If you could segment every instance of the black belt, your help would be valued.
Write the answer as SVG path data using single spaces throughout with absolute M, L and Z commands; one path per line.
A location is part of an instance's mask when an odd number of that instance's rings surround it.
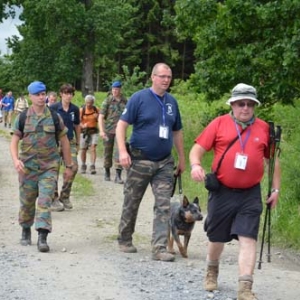
M 152 161 L 154 160 L 150 160 L 145 153 L 141 150 L 133 147 L 129 145 L 127 145 L 127 152 L 129 149 L 129 153 L 132 160 L 147 160 Z M 163 159 L 155 160 L 156 161 L 161 161 L 169 157 L 172 154 L 169 154 L 162 158 Z
M 252 189 L 258 185 L 260 184 L 257 184 L 251 187 L 247 188 L 234 188 L 228 187 L 222 184 L 221 185 L 221 190 L 222 188 L 224 189 L 232 191 L 232 192 L 241 193 Z

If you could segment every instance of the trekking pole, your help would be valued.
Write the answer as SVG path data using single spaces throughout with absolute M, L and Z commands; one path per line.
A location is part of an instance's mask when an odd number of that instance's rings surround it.
M 274 123 L 272 122 L 268 122 L 269 124 L 269 134 L 270 138 L 269 143 L 270 155 L 269 159 L 268 178 L 268 197 L 271 195 L 272 181 L 273 166 L 274 162 L 275 146 L 275 132 Z M 270 206 L 268 203 L 266 209 L 264 222 L 263 229 L 260 254 L 258 264 L 258 269 L 261 269 L 262 259 L 263 250 L 265 237 L 267 223 L 268 225 L 268 243 L 270 246 L 270 226 L 271 228 L 270 219 Z
M 275 131 L 273 122 L 269 122 L 270 130 L 270 156 L 269 165 L 268 180 L 269 178 L 268 185 L 268 197 L 270 197 L 272 190 L 273 178 L 276 159 L 280 154 L 281 127 L 282 126 L 276 126 L 276 133 Z M 271 245 L 270 241 L 271 237 L 271 204 L 267 204 L 267 209 L 265 215 L 265 219 L 263 228 L 263 232 L 261 248 L 260 257 L 258 267 L 258 269 L 261 269 L 262 257 L 263 247 L 265 235 L 266 227 L 267 224 L 268 226 L 268 248 L 267 261 L 271 263 Z

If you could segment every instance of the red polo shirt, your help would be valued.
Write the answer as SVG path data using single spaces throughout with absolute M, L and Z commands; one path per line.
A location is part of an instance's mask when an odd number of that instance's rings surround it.
M 249 125 L 241 136 L 241 141 L 238 139 L 230 148 L 225 155 L 217 175 L 222 184 L 231 188 L 249 188 L 259 183 L 264 175 L 264 158 L 269 158 L 269 125 L 261 119 L 256 118 L 253 124 Z M 241 133 L 242 129 L 240 125 L 236 125 L 232 117 L 228 114 L 223 116 L 218 117 L 211 122 L 196 139 L 195 142 L 201 146 L 207 151 L 214 150 L 214 157 L 212 165 L 212 170 L 215 170 L 222 155 L 231 141 L 238 135 L 237 128 Z M 234 165 L 237 153 L 242 153 L 247 156 L 247 162 L 245 170 L 235 168 Z

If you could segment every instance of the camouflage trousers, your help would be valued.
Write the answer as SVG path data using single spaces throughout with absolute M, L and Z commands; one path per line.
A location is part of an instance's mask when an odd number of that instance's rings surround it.
M 154 197 L 154 214 L 152 240 L 152 250 L 154 253 L 164 251 L 167 246 L 168 231 L 170 212 L 170 200 L 173 184 L 173 174 L 174 160 L 171 155 L 169 157 L 161 161 L 156 162 L 147 160 L 133 160 L 130 168 L 127 173 L 127 179 L 124 185 L 124 199 L 121 218 L 119 226 L 119 235 L 118 240 L 119 244 L 123 244 L 127 245 L 132 243 L 132 236 L 134 232 L 139 208 L 141 202 L 145 192 L 149 184 L 150 183 Z
M 24 228 L 28 228 L 32 226 L 35 220 L 35 229 L 46 229 L 51 232 L 52 230 L 52 224 L 50 207 L 53 193 L 55 189 L 57 178 L 58 168 L 52 168 L 47 170 L 29 170 L 27 169 L 25 174 L 19 176 L 19 189 L 20 201 L 19 220 L 19 224 Z
M 103 141 L 104 149 L 104 168 L 111 168 L 113 164 L 113 157 L 114 159 L 114 165 L 116 169 L 122 169 L 122 167 L 119 162 L 119 154 L 117 146 L 115 148 L 114 146 L 115 144 L 115 134 L 111 134 L 107 133 L 108 140 L 106 142 L 105 140 Z M 115 151 L 114 152 L 114 147 L 115 149 Z
M 73 183 L 74 180 L 78 170 L 78 164 L 77 155 L 78 155 L 76 143 L 75 141 L 70 141 L 70 147 L 71 151 L 72 163 L 74 165 L 72 169 L 73 172 L 71 178 L 68 180 L 66 180 L 64 176 L 63 181 L 63 183 L 60 194 L 59 196 L 58 190 L 58 186 L 56 183 L 56 187 L 54 195 L 54 199 L 58 199 L 62 201 L 64 200 L 62 199 L 69 199 L 70 197 L 72 187 Z

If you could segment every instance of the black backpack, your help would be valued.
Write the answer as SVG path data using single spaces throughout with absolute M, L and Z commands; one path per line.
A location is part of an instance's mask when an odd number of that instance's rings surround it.
M 59 144 L 59 133 L 61 132 L 60 123 L 60 121 L 57 112 L 51 109 L 47 106 L 47 107 L 50 111 L 53 121 L 55 128 L 55 136 L 57 147 Z M 27 116 L 27 110 L 29 109 L 26 109 L 20 113 L 19 120 L 19 129 L 23 137 L 25 123 Z

